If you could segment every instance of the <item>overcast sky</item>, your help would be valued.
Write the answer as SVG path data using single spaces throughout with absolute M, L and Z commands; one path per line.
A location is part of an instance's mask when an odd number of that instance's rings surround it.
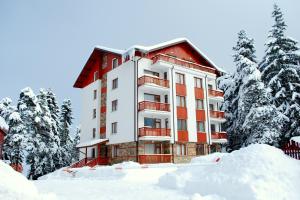
M 273 23 L 271 16 L 273 5 L 276 1 L 284 13 L 284 17 L 288 26 L 287 34 L 300 41 L 300 0 L 251 0 L 247 1 L 237 0 L 148 0 L 128 0 L 124 1 L 106 0 L 53 0 L 49 1 L 31 0 L 24 1 L 6 0 L 0 0 L 0 98 L 8 96 L 16 102 L 21 89 L 29 85 L 37 93 L 39 88 L 52 88 L 61 102 L 63 98 L 69 98 L 73 101 L 75 124 L 79 123 L 81 104 L 80 89 L 72 88 L 73 84 L 88 58 L 95 45 L 101 45 L 115 48 L 124 49 L 134 44 L 150 45 L 180 37 L 187 37 L 218 65 L 228 71 L 232 71 L 235 67 L 232 63 L 232 47 L 236 41 L 236 35 L 239 30 L 244 29 L 254 38 L 257 51 L 257 58 L 262 58 L 266 37 Z

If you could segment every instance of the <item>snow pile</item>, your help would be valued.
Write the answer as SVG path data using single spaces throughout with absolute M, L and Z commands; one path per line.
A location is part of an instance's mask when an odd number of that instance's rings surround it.
M 41 195 L 39 194 L 37 189 L 32 182 L 28 181 L 24 176 L 17 172 L 12 169 L 11 167 L 0 160 L 0 199 L 7 200 L 52 200 L 56 199 L 55 196 L 51 195 Z
M 214 164 L 208 165 L 208 163 L 216 158 L 216 154 L 209 155 L 202 158 L 193 159 L 193 165 L 189 165 L 180 168 L 176 171 L 165 175 L 160 178 L 159 184 L 162 188 L 175 189 L 188 194 L 194 195 L 195 199 L 201 199 L 201 196 L 195 195 L 198 193 L 205 196 L 211 195 L 212 199 L 223 199 L 231 200 L 235 199 L 252 200 L 284 200 L 282 199 L 296 200 L 300 199 L 299 187 L 300 183 L 300 162 L 287 156 L 280 150 L 267 145 L 257 144 L 227 154 L 220 154 L 220 160 Z M 216 198 L 212 197 L 217 194 Z
M 291 140 L 296 142 L 299 143 L 300 143 L 300 136 L 295 136 L 291 138 Z

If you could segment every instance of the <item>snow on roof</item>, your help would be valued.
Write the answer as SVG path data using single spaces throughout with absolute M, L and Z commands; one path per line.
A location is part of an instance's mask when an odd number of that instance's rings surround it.
M 295 136 L 291 138 L 291 140 L 296 142 L 299 143 L 300 143 L 300 136 Z
M 3 119 L 0 115 L 0 129 L 6 132 L 9 128 L 7 124 L 4 119 L 4 117 Z
M 98 144 L 105 142 L 109 141 L 107 140 L 109 139 L 96 139 L 92 140 L 80 143 L 77 145 L 76 146 L 77 148 L 88 147 Z
M 189 40 L 186 38 L 178 38 L 171 40 L 154 45 L 150 46 L 136 45 L 134 45 L 129 48 L 125 50 L 122 50 L 110 48 L 102 46 L 97 46 L 94 48 L 100 49 L 111 52 L 123 55 L 124 54 L 129 54 L 127 53 L 133 50 L 139 50 L 144 52 L 148 52 L 163 48 L 163 47 L 167 47 L 172 45 L 184 42 L 186 42 L 190 45 L 201 55 L 212 65 L 219 71 L 225 73 L 226 73 L 226 71 L 219 67 L 213 62 L 198 48 Z

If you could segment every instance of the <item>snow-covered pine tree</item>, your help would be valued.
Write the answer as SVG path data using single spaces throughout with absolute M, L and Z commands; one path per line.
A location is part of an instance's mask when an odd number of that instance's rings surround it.
M 23 163 L 24 159 L 24 152 L 23 150 L 25 146 L 25 138 L 24 131 L 25 127 L 18 112 L 15 112 L 11 113 L 8 119 L 8 121 L 9 129 L 5 137 L 5 139 L 3 149 L 5 153 L 5 157 L 8 158 L 11 164 L 17 166 Z
M 59 133 L 59 106 L 55 95 L 50 88 L 49 90 L 48 88 L 46 96 L 48 105 L 52 121 L 52 126 L 53 138 L 58 148 L 53 158 L 53 161 L 55 165 L 55 168 L 58 169 L 63 165 L 61 154 L 60 142 Z
M 36 179 L 36 170 L 37 172 L 36 166 L 38 163 L 39 158 L 38 157 L 39 148 L 44 148 L 40 144 L 41 138 L 38 132 L 39 128 L 38 128 L 40 121 L 40 116 L 42 111 L 38 102 L 38 100 L 31 88 L 27 87 L 21 91 L 17 107 L 25 127 L 24 133 L 25 137 L 25 144 L 26 148 L 24 148 L 24 154 L 26 158 L 26 163 L 23 163 L 23 166 L 27 164 L 29 169 L 27 173 L 28 178 Z
M 9 119 L 9 117 L 15 110 L 16 112 L 16 107 L 12 105 L 12 100 L 10 98 L 7 97 L 3 98 L 0 102 L 0 116 L 4 118 L 7 123 L 8 123 Z
M 79 144 L 80 140 L 80 137 L 81 129 L 78 125 L 78 127 L 76 127 L 75 135 L 73 141 L 72 159 L 72 163 L 79 161 L 79 149 L 75 147 Z
M 294 116 L 299 116 L 300 94 L 300 60 L 299 49 L 297 46 L 297 42 L 291 38 L 285 36 L 285 31 L 287 26 L 284 21 L 282 12 L 278 6 L 274 4 L 274 9 L 272 13 L 275 23 L 272 27 L 266 43 L 266 47 L 265 55 L 260 65 L 260 69 L 262 72 L 262 79 L 267 86 L 271 88 L 272 100 L 273 104 L 284 114 L 291 120 L 285 124 L 286 133 L 282 138 L 281 144 L 284 144 L 291 136 L 300 135 L 298 126 L 300 125 L 299 120 Z
M 72 113 L 71 101 L 68 99 L 67 99 L 65 100 L 64 100 L 61 106 L 60 115 L 59 122 L 60 120 L 60 145 L 62 149 L 62 154 L 63 166 L 68 166 L 71 164 L 72 160 L 72 156 L 73 142 L 70 136 L 70 130 L 72 123 L 72 118 L 73 120 Z
M 219 88 L 224 91 L 224 103 L 222 108 L 225 112 L 226 121 L 225 126 L 226 130 L 228 134 L 228 145 L 231 150 L 239 149 L 242 145 L 245 137 L 242 133 L 242 125 L 244 121 L 245 117 L 245 113 L 243 111 L 246 107 L 239 109 L 240 103 L 240 97 L 243 91 L 243 85 L 247 82 L 249 78 L 257 78 L 259 71 L 256 69 L 255 50 L 253 43 L 253 39 L 251 39 L 246 36 L 246 32 L 243 30 L 238 33 L 238 38 L 237 45 L 233 49 L 235 53 L 233 56 L 237 68 L 233 75 L 226 75 L 219 79 Z

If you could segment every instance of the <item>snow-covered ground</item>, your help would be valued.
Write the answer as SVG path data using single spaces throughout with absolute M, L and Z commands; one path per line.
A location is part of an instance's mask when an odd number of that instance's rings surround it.
M 33 182 L 35 186 L 29 181 L 23 180 L 25 186 L 30 188 L 34 195 L 44 194 L 40 199 L 75 200 L 79 199 L 81 200 L 106 199 L 111 200 L 120 199 L 125 200 L 130 199 L 141 199 L 145 200 L 160 199 L 167 199 L 178 200 L 178 199 L 203 200 L 300 200 L 300 194 L 299 188 L 300 182 L 300 161 L 291 158 L 285 155 L 279 149 L 265 145 L 253 145 L 230 154 L 218 153 L 196 158 L 190 164 L 172 164 L 140 165 L 136 163 L 130 162 L 104 167 L 73 169 L 68 172 L 64 170 L 59 170 L 46 176 L 40 178 L 40 180 Z M 2 167 L 0 170 L 0 199 L 6 199 L 6 195 L 15 193 L 17 195 L 26 188 L 15 189 L 11 186 L 4 190 L 1 190 L 2 186 L 8 181 L 3 181 Z M 16 172 L 14 175 L 6 175 L 7 178 L 16 176 Z M 19 195 L 15 199 L 21 199 Z

